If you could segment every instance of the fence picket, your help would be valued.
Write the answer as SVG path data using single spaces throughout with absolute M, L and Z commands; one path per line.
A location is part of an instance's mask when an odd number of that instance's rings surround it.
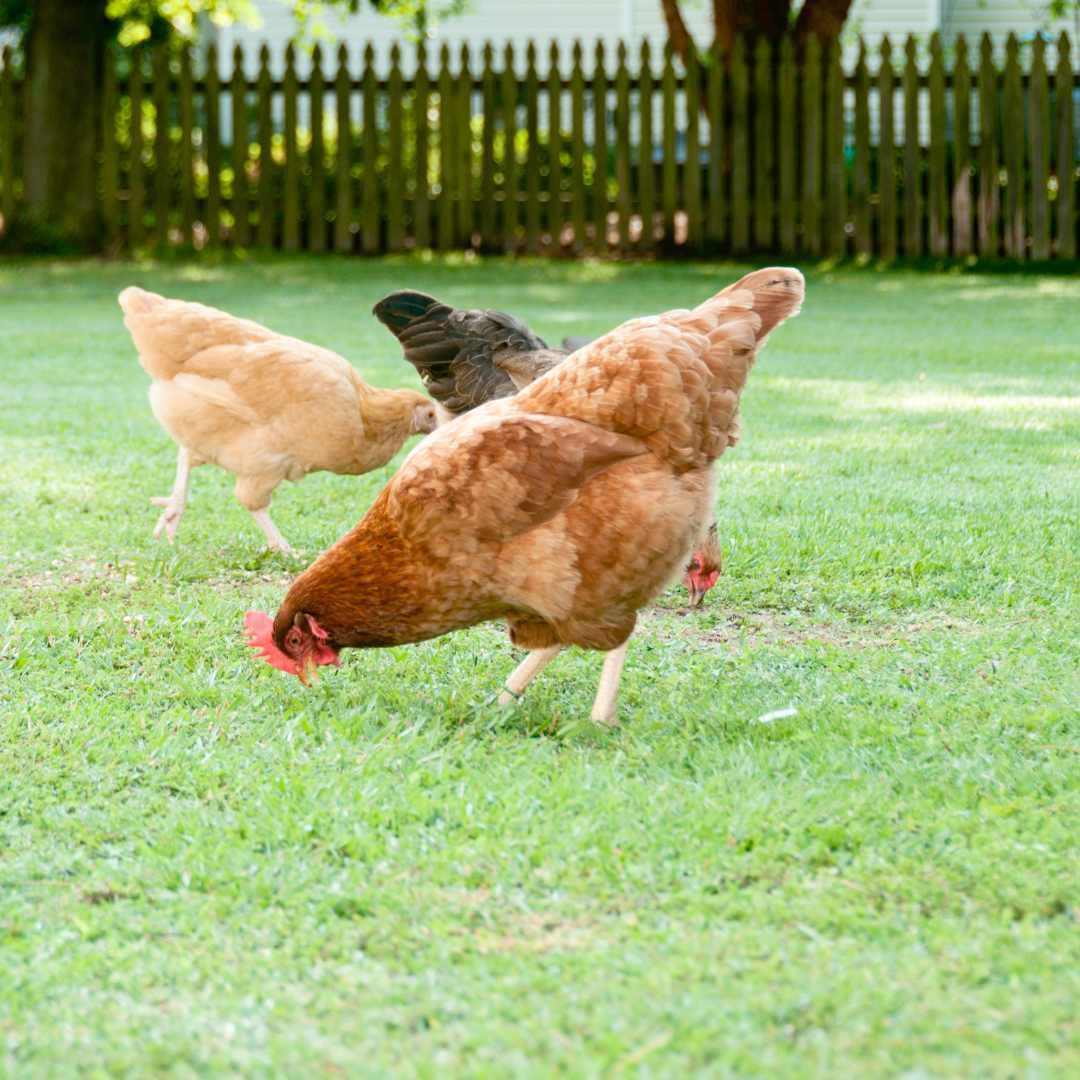
M 249 149 L 249 116 L 247 106 L 247 89 L 242 45 L 236 44 L 233 53 L 233 68 L 230 79 L 230 94 L 232 145 L 232 185 L 230 209 L 233 220 L 231 231 L 232 242 L 238 247 L 247 247 L 250 236 L 249 223 L 250 213 L 247 175 L 247 164 Z
M 686 112 L 685 157 L 683 168 L 683 203 L 687 221 L 686 243 L 690 248 L 700 249 L 704 239 L 704 230 L 702 220 L 700 133 L 700 64 L 696 57 L 692 57 L 686 67 L 685 80 L 685 108 Z
M 130 117 L 129 188 L 129 211 L 128 234 L 129 243 L 133 249 L 141 248 L 145 237 L 145 166 L 143 158 L 143 106 L 145 82 L 145 69 L 144 51 L 136 46 L 131 52 L 129 82 Z
M 571 112 L 571 148 L 570 159 L 571 215 L 573 226 L 573 244 L 575 252 L 580 253 L 586 248 L 587 193 L 585 178 L 585 81 L 583 67 L 583 48 L 580 40 L 575 40 L 572 50 L 572 68 L 570 80 Z
M 220 120 L 221 115 L 219 61 L 218 50 L 212 42 L 206 54 L 205 103 L 206 116 L 204 136 L 204 152 L 207 171 L 207 194 L 204 221 L 208 246 L 217 247 L 222 242 L 221 208 L 221 178 L 222 166 Z
M 898 248 L 897 225 L 897 198 L 895 142 L 895 86 L 891 44 L 886 34 L 880 45 L 880 64 L 878 76 L 879 144 L 878 188 L 879 192 L 878 243 L 879 254 L 886 262 L 895 260 Z
M 768 39 L 762 34 L 754 48 L 754 119 L 753 124 L 754 146 L 754 246 L 759 250 L 772 250 L 775 242 L 774 218 L 774 124 L 773 91 L 775 80 L 772 49 Z
M 400 45 L 396 41 L 391 45 L 387 103 L 387 143 L 388 165 L 386 250 L 397 253 L 403 249 L 405 219 L 404 200 L 403 121 L 403 103 L 404 95 Z
M 183 243 L 191 245 L 194 241 L 195 207 L 194 176 L 194 149 L 193 145 L 194 121 L 194 91 L 190 49 L 184 45 L 179 53 L 179 84 L 180 140 L 178 160 L 180 179 L 180 229 Z M 294 121 L 291 130 L 296 130 Z
M 1003 82 L 1003 155 L 1006 177 L 1004 218 L 1005 222 L 1004 237 L 1006 254 L 1018 259 L 1025 256 L 1024 169 L 1024 115 L 1018 38 L 1011 33 L 1006 42 L 1006 59 Z
M 651 49 L 647 38 L 642 41 L 640 55 L 638 102 L 639 133 L 637 150 L 638 204 L 641 221 L 641 231 L 638 243 L 641 250 L 652 251 L 655 239 L 655 173 L 653 143 L 653 110 L 654 106 Z
M 311 132 L 308 156 L 310 175 L 309 183 L 307 248 L 315 253 L 325 251 L 327 246 L 326 195 L 326 166 L 324 128 L 325 122 L 324 111 L 325 85 L 322 64 L 322 50 L 320 45 L 315 44 L 311 59 L 312 67 L 309 86 L 309 108 Z
M 828 43 L 826 55 L 826 110 L 825 135 L 827 212 L 826 249 L 830 256 L 841 257 L 846 253 L 847 201 L 847 173 L 844 155 L 843 107 L 844 77 L 841 65 L 841 48 L 838 40 L 834 39 Z
M 810 255 L 819 255 L 822 249 L 821 208 L 822 177 L 822 132 L 821 63 L 820 41 L 812 34 L 805 43 L 803 60 L 802 111 L 803 168 L 802 179 L 803 207 L 803 246 Z
M 257 133 L 259 150 L 257 191 L 258 213 L 258 246 L 267 250 L 273 246 L 275 237 L 275 209 L 276 205 L 275 180 L 276 167 L 273 157 L 272 90 L 269 48 L 264 44 L 259 51 L 259 69 L 257 79 Z
M 929 245 L 931 254 L 938 257 L 947 256 L 949 248 L 948 202 L 948 188 L 946 170 L 946 113 L 944 61 L 940 35 L 936 32 L 932 35 L 930 44 L 931 60 L 928 76 L 930 132 L 930 142 L 928 162 L 929 179 L 928 190 Z
M 282 247 L 287 251 L 297 251 L 300 246 L 299 165 L 297 109 L 297 80 L 295 66 L 295 46 L 290 42 L 286 48 L 283 87 L 285 170 L 284 174 Z
M 430 247 L 431 237 L 431 207 L 429 193 L 430 150 L 428 113 L 430 88 L 427 72 L 426 50 L 422 41 L 417 44 L 416 59 L 416 76 L 413 96 L 412 121 L 416 141 L 415 158 L 415 179 L 413 209 L 413 225 L 416 247 L 422 250 Z
M 482 245 L 495 247 L 499 245 L 500 237 L 497 231 L 497 223 L 495 196 L 495 180 L 496 86 L 494 68 L 494 52 L 491 42 L 486 42 L 483 49 L 482 90 L 483 120 L 481 154 L 481 178 L 480 237 Z M 392 104 L 394 92 L 392 87 L 390 94 Z
M 549 50 L 549 65 L 547 87 L 548 125 L 548 151 L 549 173 L 547 227 L 552 247 L 557 250 L 561 247 L 565 220 L 563 197 L 562 138 L 562 83 L 560 50 L 557 42 L 552 40 Z
M 376 123 L 377 97 L 377 84 L 374 48 L 369 41 L 364 51 L 362 82 L 362 171 L 361 175 L 362 229 L 361 237 L 362 251 L 366 254 L 374 254 L 380 249 L 380 227 L 381 209 L 379 196 L 378 157 L 378 145 Z
M 1050 230 L 1048 196 L 1050 131 L 1049 98 L 1044 41 L 1038 36 L 1033 45 L 1033 53 L 1029 79 L 1028 106 L 1028 135 L 1030 186 L 1031 256 L 1036 259 L 1045 260 L 1050 256 Z
M 871 228 L 870 173 L 870 82 L 866 59 L 866 43 L 860 39 L 859 52 L 854 77 L 855 87 L 853 196 L 854 242 L 856 255 L 861 259 L 869 258 L 873 250 L 873 238 Z
M 1062 32 L 1057 45 L 1058 61 L 1055 77 L 1055 96 L 1057 104 L 1057 147 L 1055 168 L 1058 187 L 1057 195 L 1056 256 L 1064 260 L 1075 259 L 1077 251 L 1076 230 L 1076 197 L 1074 111 L 1072 107 L 1074 76 L 1071 61 L 1071 45 L 1067 34 Z
M 923 255 L 923 209 L 919 112 L 919 73 L 917 63 L 917 43 L 914 35 L 909 35 L 905 45 L 906 61 L 903 74 L 904 127 L 903 176 L 904 211 L 904 253 L 908 258 Z
M 507 251 L 514 252 L 518 247 L 519 213 L 518 196 L 519 176 L 516 134 L 518 130 L 518 83 L 514 68 L 514 46 L 508 42 L 505 47 L 502 83 L 503 141 L 502 169 L 504 178 L 503 221 L 504 242 Z
M 779 243 L 785 251 L 795 252 L 797 243 L 798 198 L 796 185 L 798 141 L 796 131 L 796 73 L 793 40 L 787 35 L 781 42 L 777 84 L 778 88 L 777 129 L 778 167 L 777 183 Z
M 605 66 L 606 61 L 603 39 L 597 41 L 592 79 L 593 126 L 594 130 L 593 211 L 595 236 L 594 241 L 594 251 L 598 254 L 606 253 L 608 246 L 608 223 L 609 203 L 608 180 L 608 85 Z
M 154 131 L 153 153 L 154 161 L 153 193 L 154 197 L 154 224 L 153 243 L 160 248 L 167 244 L 169 237 L 169 216 L 172 176 L 173 172 L 170 157 L 170 143 L 168 109 L 169 57 L 165 46 L 161 45 L 154 48 L 152 63 L 153 85 Z
M 463 43 L 460 50 L 459 68 L 455 88 L 454 100 L 456 129 L 455 148 L 457 156 L 456 165 L 455 231 L 457 245 L 472 245 L 474 228 L 473 212 L 474 208 L 473 184 L 472 93 L 473 81 L 470 68 L 470 51 L 467 43 Z
M 539 132 L 539 106 L 538 102 L 539 82 L 536 64 L 536 44 L 530 40 L 526 48 L 525 103 L 527 146 L 526 167 L 526 201 L 525 208 L 526 248 L 531 255 L 539 252 L 540 236 L 540 200 L 539 191 L 540 157 Z
M 669 44 L 665 49 L 664 65 L 661 78 L 663 127 L 662 136 L 662 171 L 661 175 L 662 191 L 661 197 L 663 224 L 662 233 L 666 247 L 672 247 L 675 242 L 675 218 L 677 206 L 676 143 L 676 87 L 673 52 Z
M 338 64 L 335 81 L 336 128 L 335 195 L 334 246 L 338 252 L 350 252 L 353 245 L 352 220 L 353 205 L 352 194 L 351 145 L 352 140 L 351 105 L 351 81 L 348 66 L 348 50 L 344 43 L 339 46 L 337 57 Z
M 979 91 L 979 187 L 978 204 L 979 226 L 979 253 L 984 256 L 996 256 L 999 252 L 999 223 L 998 136 L 997 72 L 994 65 L 992 44 L 989 33 L 983 33 L 980 46 Z
M 735 254 L 745 253 L 749 249 L 751 208 L 750 203 L 750 109 L 749 81 L 743 36 L 739 36 L 735 42 L 731 58 L 732 116 L 732 249 Z
M 615 124 L 615 171 L 617 187 L 616 199 L 617 217 L 617 243 L 623 251 L 630 247 L 631 201 L 630 76 L 627 64 L 627 50 L 625 42 L 620 41 L 617 50 L 617 69 L 615 79 L 616 101 Z
M 971 112 L 970 92 L 971 82 L 966 39 L 960 34 L 955 43 L 955 50 L 953 82 L 954 122 L 954 158 L 952 182 L 952 198 L 953 254 L 960 257 L 967 257 L 972 252 L 972 200 L 971 134 L 970 130 Z
M 452 103 L 453 91 L 453 78 L 450 66 L 449 46 L 445 42 L 440 49 L 440 66 L 437 84 L 439 97 L 438 124 L 439 151 L 438 192 L 436 199 L 436 242 L 438 248 L 445 251 L 451 247 L 453 242 L 454 220 L 452 199 L 455 180 L 455 157 L 453 143 L 455 131 Z

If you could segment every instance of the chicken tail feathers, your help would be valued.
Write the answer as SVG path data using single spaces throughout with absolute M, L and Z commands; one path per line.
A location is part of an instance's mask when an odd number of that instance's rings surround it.
M 509 373 L 500 367 L 500 360 L 508 355 L 548 352 L 546 344 L 517 319 L 499 311 L 455 309 L 425 294 L 412 291 L 399 291 L 386 296 L 375 305 L 373 313 L 399 340 L 406 360 L 414 366 L 429 394 L 454 415 L 458 415 L 488 401 L 513 394 L 517 388 Z
M 376 304 L 373 310 L 377 318 L 397 336 L 418 319 L 427 317 L 444 318 L 453 310 L 432 297 L 419 292 L 407 291 L 400 291 L 388 295 Z
M 787 268 L 768 268 L 747 275 L 692 310 L 680 310 L 629 321 L 603 337 L 581 348 L 546 378 L 523 391 L 519 399 L 524 410 L 562 414 L 643 440 L 652 452 L 678 469 L 705 467 L 738 439 L 738 401 L 760 347 L 773 329 L 800 309 L 805 287 L 800 271 Z

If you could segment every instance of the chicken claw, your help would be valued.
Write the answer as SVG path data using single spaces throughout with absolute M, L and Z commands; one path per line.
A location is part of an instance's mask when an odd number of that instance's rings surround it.
M 149 502 L 153 505 L 165 508 L 159 518 L 153 531 L 153 539 L 160 539 L 164 533 L 170 544 L 174 542 L 175 537 L 184 509 L 184 503 L 171 497 L 152 497 Z
M 173 543 L 187 501 L 190 484 L 190 471 L 194 464 L 190 452 L 182 446 L 178 449 L 176 474 L 172 491 L 168 497 L 154 497 L 150 499 L 151 504 L 164 508 L 153 531 L 153 539 L 160 539 L 163 533 L 167 536 L 169 543 Z

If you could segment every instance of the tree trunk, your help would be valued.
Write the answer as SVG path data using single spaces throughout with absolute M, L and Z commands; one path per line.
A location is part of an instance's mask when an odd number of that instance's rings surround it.
M 796 19 L 795 33 L 800 41 L 813 34 L 822 39 L 832 39 L 839 36 L 852 4 L 852 0 L 807 0 Z
M 756 3 L 750 4 L 737 0 L 713 0 L 714 40 L 725 50 L 731 50 L 736 35 L 742 34 L 750 45 L 760 34 L 774 41 L 782 37 L 788 27 L 792 0 L 760 0 Z
M 25 202 L 23 211 L 26 241 L 94 250 L 101 241 L 100 209 L 96 186 L 96 155 L 99 139 L 101 90 L 106 38 L 105 0 L 36 0 L 27 42 L 27 75 L 24 156 Z

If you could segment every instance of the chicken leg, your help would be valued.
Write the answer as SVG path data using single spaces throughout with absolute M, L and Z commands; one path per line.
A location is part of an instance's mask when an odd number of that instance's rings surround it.
M 291 555 L 295 553 L 270 517 L 269 507 L 273 491 L 283 478 L 280 474 L 237 476 L 234 491 L 237 500 L 248 510 L 256 524 L 263 533 L 271 550 Z
M 591 713 L 592 722 L 612 727 L 617 725 L 616 702 L 618 689 L 629 643 L 628 639 L 624 643 L 606 654 L 597 693 Z
M 159 539 L 164 533 L 171 545 L 174 538 L 186 506 L 189 491 L 192 462 L 190 452 L 182 446 L 178 449 L 177 468 L 172 490 L 169 497 L 152 497 L 150 501 L 152 505 L 162 507 L 163 511 L 158 520 L 153 532 L 154 539 Z
M 564 646 L 559 644 L 530 651 L 528 655 L 511 674 L 506 681 L 505 686 L 498 699 L 498 703 L 503 706 L 508 705 L 519 698 L 521 694 L 536 677 L 562 650 Z

